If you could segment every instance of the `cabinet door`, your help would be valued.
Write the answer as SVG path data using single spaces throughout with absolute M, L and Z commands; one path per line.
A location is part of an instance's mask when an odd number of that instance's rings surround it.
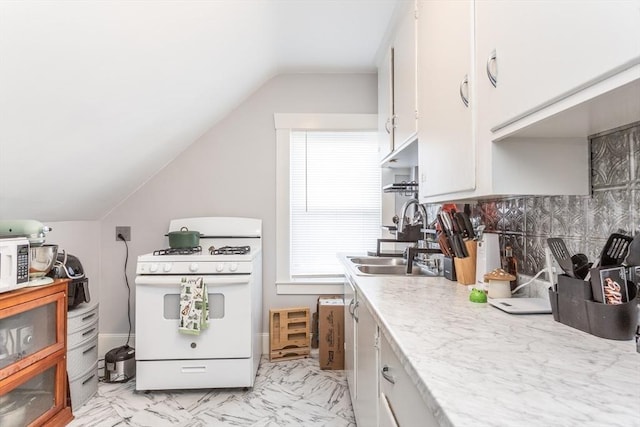
M 471 97 L 473 86 L 472 53 L 473 37 L 472 30 L 473 2 L 469 0 L 459 1 L 420 1 L 418 13 L 418 91 L 420 118 L 419 142 L 420 199 L 463 191 L 473 190 L 475 186 L 475 146 L 472 113 L 476 101 Z
M 66 298 L 64 292 L 59 292 L 46 295 L 4 308 L 0 307 L 0 379 L 8 377 L 41 359 L 65 348 L 65 332 Z
M 353 310 L 356 300 L 355 290 L 350 277 L 346 275 L 344 285 L 344 300 L 347 305 L 344 311 L 344 316 L 345 356 L 345 368 L 351 401 L 355 402 L 357 398 L 355 376 L 355 354 L 356 349 L 355 334 L 355 323 L 353 315 Z
M 483 107 L 488 112 L 479 123 L 495 130 L 607 77 L 640 60 L 640 0 L 604 0 L 576 2 L 572 0 L 538 1 L 532 0 L 522 1 L 483 0 L 476 2 L 476 60 L 479 94 Z M 488 80 L 487 67 L 498 78 L 495 89 Z M 495 51 L 495 60 L 489 58 Z
M 393 94 L 394 104 L 393 108 L 394 114 L 394 145 L 396 149 L 409 140 L 415 138 L 417 130 L 416 77 L 416 20 L 414 7 L 410 6 L 406 11 L 402 18 L 394 39 L 393 48 Z
M 357 357 L 356 364 L 356 374 L 357 394 L 354 406 L 357 424 L 364 427 L 371 426 L 377 426 L 378 383 L 377 372 L 377 351 L 376 347 L 377 331 L 377 326 L 373 317 L 362 301 L 357 300 L 355 308 L 355 319 L 357 324 L 356 341 Z
M 13 376 L 0 380 L 0 396 L 2 396 L 2 403 L 0 407 L 0 426 L 7 427 L 21 427 L 29 425 L 40 425 L 54 417 L 59 416 L 68 422 L 71 418 L 71 412 L 65 408 L 66 394 L 66 360 L 63 352 L 59 352 L 29 366 Z M 58 423 L 52 422 L 52 425 L 66 425 L 66 423 Z M 64 409 L 64 416 L 59 415 Z
M 379 145 L 380 158 L 381 159 L 394 150 L 393 111 L 393 49 L 389 48 L 378 68 L 378 123 Z

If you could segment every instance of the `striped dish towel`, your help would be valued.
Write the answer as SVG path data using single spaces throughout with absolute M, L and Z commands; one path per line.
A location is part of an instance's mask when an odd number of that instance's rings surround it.
M 180 315 L 179 332 L 184 334 L 199 335 L 202 330 L 208 328 L 209 314 L 207 289 L 202 277 L 192 278 L 182 277 L 181 282 L 180 307 Z

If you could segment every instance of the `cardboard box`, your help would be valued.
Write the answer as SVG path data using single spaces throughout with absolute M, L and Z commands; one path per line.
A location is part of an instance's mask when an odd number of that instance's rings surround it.
M 338 370 L 344 369 L 344 299 L 340 296 L 324 297 L 320 296 L 318 300 L 318 324 L 319 346 L 319 361 L 321 369 Z

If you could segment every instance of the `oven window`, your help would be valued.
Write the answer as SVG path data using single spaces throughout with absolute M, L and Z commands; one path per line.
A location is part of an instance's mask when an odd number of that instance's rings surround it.
M 179 320 L 180 294 L 164 294 L 164 306 L 163 315 L 166 320 Z M 209 311 L 209 319 L 220 319 L 224 317 L 224 295 L 219 293 L 208 293 Z

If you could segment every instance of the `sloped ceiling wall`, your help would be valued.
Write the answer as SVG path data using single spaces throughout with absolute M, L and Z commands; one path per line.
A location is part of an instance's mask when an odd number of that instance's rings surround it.
M 375 71 L 375 55 L 400 0 L 219 0 L 215 1 L 104 1 L 33 1 L 0 3 L 0 218 L 33 218 L 45 221 L 100 220 L 275 74 L 286 72 L 316 72 Z

